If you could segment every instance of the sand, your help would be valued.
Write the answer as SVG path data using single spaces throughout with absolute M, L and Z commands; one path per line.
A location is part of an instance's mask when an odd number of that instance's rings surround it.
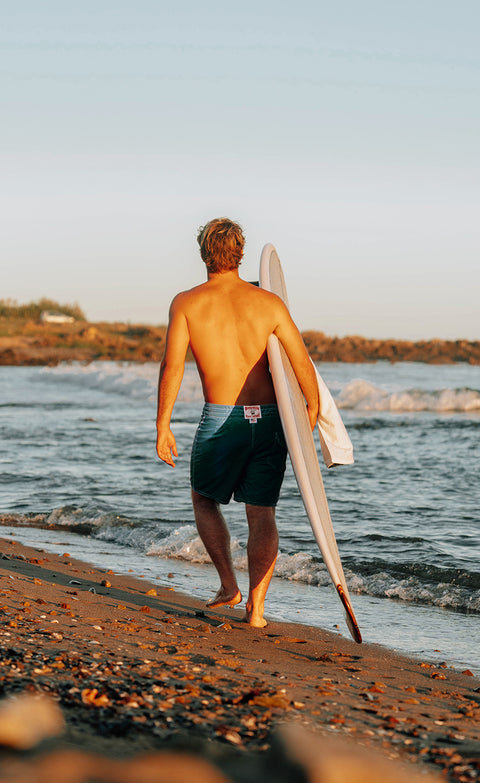
M 38 771 L 37 780 L 81 781 L 93 779 L 89 764 L 95 765 L 95 780 L 164 780 L 158 773 L 149 778 L 155 754 L 169 752 L 170 763 L 197 763 L 195 776 L 170 769 L 166 780 L 188 780 L 267 781 L 336 780 L 327 769 L 321 774 L 314 767 L 332 757 L 334 770 L 338 770 L 337 742 L 344 760 L 347 748 L 373 751 L 373 765 L 387 759 L 409 764 L 408 778 L 429 770 L 441 773 L 441 780 L 472 781 L 480 777 L 480 682 L 468 671 L 460 672 L 441 664 L 402 656 L 378 645 L 359 644 L 316 627 L 272 622 L 264 629 L 253 629 L 242 622 L 242 609 L 207 609 L 203 604 L 168 587 L 168 574 L 163 586 L 94 568 L 65 554 L 61 557 L 11 540 L 0 540 L 0 611 L 2 616 L 0 670 L 1 697 L 24 693 L 47 693 L 60 709 L 66 725 L 62 732 L 29 750 L 4 749 L 0 754 L 0 780 L 27 780 L 33 764 Z M 350 772 L 337 780 L 355 778 Z

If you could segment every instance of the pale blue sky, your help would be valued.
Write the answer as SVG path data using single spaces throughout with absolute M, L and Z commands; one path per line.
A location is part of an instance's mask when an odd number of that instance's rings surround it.
M 89 318 L 164 323 L 173 294 L 205 279 L 195 239 L 197 227 L 216 215 L 227 215 L 243 223 L 247 240 L 242 276 L 257 280 L 261 246 L 270 241 L 277 247 L 287 277 L 293 315 L 302 329 L 319 329 L 328 334 L 407 338 L 480 338 L 479 295 L 480 5 L 477 0 L 405 0 L 401 3 L 378 0 L 214 2 L 147 0 L 82 0 L 0 0 L 1 178 L 0 250 L 2 265 L 0 297 L 25 301 L 42 296 L 80 303 Z

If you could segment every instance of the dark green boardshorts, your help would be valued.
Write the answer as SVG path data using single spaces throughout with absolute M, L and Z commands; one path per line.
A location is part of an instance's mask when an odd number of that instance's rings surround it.
M 273 506 L 277 504 L 285 470 L 287 450 L 277 406 L 273 404 L 258 406 L 229 406 L 206 403 L 201 418 L 193 443 L 190 468 L 191 487 L 198 493 L 223 504 L 228 504 L 233 494 L 235 501 L 261 506 Z

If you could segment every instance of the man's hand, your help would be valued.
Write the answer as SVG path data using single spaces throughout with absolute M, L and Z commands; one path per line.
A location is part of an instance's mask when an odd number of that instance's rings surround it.
M 319 410 L 318 404 L 313 408 L 307 405 L 307 412 L 312 433 L 313 432 L 317 423 L 318 416 Z
M 157 438 L 156 449 L 158 457 L 167 464 L 175 468 L 175 462 L 173 461 L 173 457 L 178 457 L 178 454 L 175 437 L 169 428 L 165 430 L 157 430 Z

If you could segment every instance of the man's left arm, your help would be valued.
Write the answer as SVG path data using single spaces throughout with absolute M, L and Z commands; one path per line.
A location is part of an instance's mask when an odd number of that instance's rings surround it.
M 160 366 L 158 391 L 157 432 L 156 448 L 159 459 L 175 468 L 173 458 L 178 456 L 175 438 L 170 428 L 170 421 L 174 406 L 180 387 L 184 371 L 185 358 L 189 343 L 189 333 L 187 320 L 179 301 L 179 297 L 175 297 L 171 305 L 166 340 L 165 352 Z

